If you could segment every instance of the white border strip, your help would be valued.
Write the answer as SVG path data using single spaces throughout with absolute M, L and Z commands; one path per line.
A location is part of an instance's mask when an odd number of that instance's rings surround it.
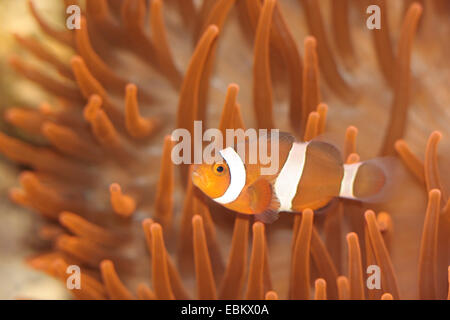
M 230 184 L 225 193 L 221 196 L 212 200 L 222 204 L 226 204 L 231 202 L 237 199 L 245 185 L 246 181 L 246 172 L 244 164 L 240 157 L 233 148 L 229 147 L 218 152 L 223 157 L 227 164 L 230 172 Z
M 359 163 L 349 164 L 344 164 L 344 174 L 341 183 L 340 193 L 339 196 L 344 198 L 355 199 L 357 198 L 354 196 L 353 187 L 357 172 L 362 162 L 357 162 Z
M 287 159 L 276 180 L 274 186 L 275 192 L 280 202 L 280 207 L 279 211 L 292 211 L 292 201 L 296 195 L 298 186 L 303 172 L 306 156 L 306 151 L 308 143 L 304 143 L 294 142 L 288 155 Z

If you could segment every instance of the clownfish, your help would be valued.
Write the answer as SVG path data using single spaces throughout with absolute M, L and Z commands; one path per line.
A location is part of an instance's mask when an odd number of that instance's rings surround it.
M 210 164 L 203 163 L 193 165 L 192 178 L 193 184 L 214 201 L 231 210 L 243 214 L 255 215 L 255 218 L 265 223 L 273 223 L 278 217 L 279 212 L 289 212 L 298 213 L 307 208 L 317 211 L 324 208 L 337 198 L 342 198 L 368 202 L 375 202 L 380 201 L 386 190 L 388 179 L 388 166 L 384 158 L 379 158 L 345 165 L 340 152 L 333 144 L 318 140 L 303 142 L 296 141 L 294 137 L 286 133 L 280 133 L 279 140 L 278 168 L 274 174 L 261 174 L 262 164 L 258 161 L 250 164 L 248 152 L 242 157 L 231 146 L 219 151 L 220 160 Z M 250 142 L 246 140 L 244 150 L 248 150 Z M 267 143 L 272 143 L 268 137 Z

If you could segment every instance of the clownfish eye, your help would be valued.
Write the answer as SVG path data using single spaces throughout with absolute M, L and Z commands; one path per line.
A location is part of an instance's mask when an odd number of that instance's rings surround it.
M 214 173 L 218 175 L 220 175 L 224 174 L 226 169 L 224 165 L 222 164 L 215 164 L 213 168 Z

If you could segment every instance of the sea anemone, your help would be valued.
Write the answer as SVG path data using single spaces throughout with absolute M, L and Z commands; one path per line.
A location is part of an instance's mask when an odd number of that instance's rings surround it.
M 37 108 L 13 107 L 4 112 L 10 134 L 0 133 L 0 152 L 20 166 L 19 187 L 10 188 L 10 200 L 39 214 L 39 253 L 27 260 L 29 265 L 67 283 L 69 265 L 81 266 L 81 287 L 69 290 L 78 299 L 285 299 L 398 299 L 403 298 L 442 299 L 449 298 L 450 205 L 445 185 L 449 171 L 438 157 L 438 141 L 448 133 L 448 46 L 444 43 L 450 10 L 446 0 L 401 1 L 332 1 L 330 6 L 319 0 L 202 0 L 167 0 L 163 9 L 163 0 L 85 0 L 79 30 L 57 29 L 46 22 L 30 0 L 29 9 L 43 32 L 74 52 L 68 62 L 54 55 L 50 45 L 16 33 L 17 43 L 57 72 L 43 72 L 25 62 L 24 58 L 12 56 L 9 63 L 17 72 L 52 94 L 55 105 L 44 103 Z M 399 157 L 411 174 L 405 177 L 404 188 L 396 191 L 391 202 L 371 206 L 349 201 L 338 201 L 319 216 L 309 209 L 294 215 L 285 214 L 271 226 L 216 206 L 194 189 L 187 164 L 176 169 L 171 160 L 171 130 L 182 127 L 193 134 L 194 119 L 219 128 L 282 128 L 307 141 L 325 133 L 341 143 L 345 160 L 350 163 L 379 155 Z M 380 6 L 382 29 L 366 29 L 366 9 L 369 4 Z M 368 289 L 366 267 L 375 265 L 381 269 L 381 289 Z M 425 149 L 423 162 L 416 154 Z M 63 1 L 66 7 L 79 1 Z M 399 35 L 393 31 L 400 20 Z

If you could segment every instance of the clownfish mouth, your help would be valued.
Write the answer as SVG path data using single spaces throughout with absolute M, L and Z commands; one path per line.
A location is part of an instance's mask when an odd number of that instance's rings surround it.
M 192 178 L 193 180 L 197 179 L 200 179 L 201 177 L 201 175 L 197 172 L 193 171 L 192 174 Z
M 205 177 L 199 173 L 195 171 L 193 171 L 192 174 L 192 180 L 195 186 L 199 187 L 200 189 L 207 188 L 208 186 L 208 182 L 206 178 L 205 180 Z

